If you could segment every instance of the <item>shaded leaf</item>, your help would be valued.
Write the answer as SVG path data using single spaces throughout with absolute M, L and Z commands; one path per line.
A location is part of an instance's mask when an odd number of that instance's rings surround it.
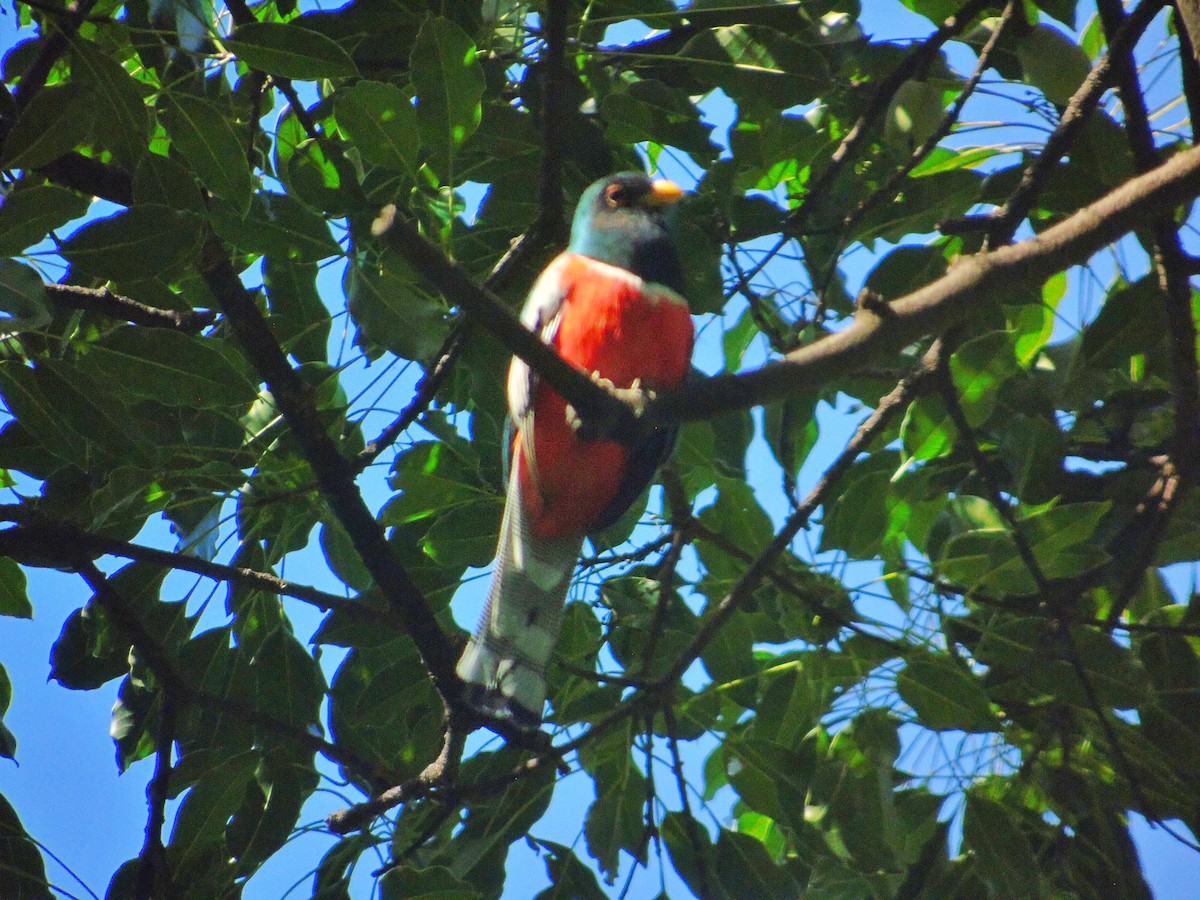
M 401 170 L 412 170 L 416 168 L 420 141 L 417 125 L 417 115 L 409 94 L 392 84 L 364 80 L 338 92 L 336 98 L 338 126 L 349 138 L 366 161 L 378 165 Z
M 165 96 L 165 122 L 174 146 L 184 157 L 197 177 L 212 194 L 227 201 L 243 214 L 248 211 L 253 183 L 242 143 L 230 125 L 226 114 L 209 102 L 183 92 L 174 92 Z
M 238 27 L 223 44 L 250 67 L 274 75 L 301 80 L 354 77 L 357 73 L 357 68 L 352 59 L 337 42 L 322 34 L 297 25 L 274 22 L 252 22 Z
M 417 114 L 423 143 L 431 153 L 431 165 L 447 181 L 456 152 L 479 125 L 481 118 L 481 100 L 485 87 L 484 75 L 473 40 L 458 25 L 446 18 L 431 16 L 422 25 L 410 52 L 409 64 L 417 97 Z
M 6 195 L 0 205 L 0 255 L 15 255 L 45 239 L 48 233 L 83 215 L 90 204 L 89 199 L 74 191 L 54 185 L 24 185 Z
M 919 722 L 925 727 L 935 730 L 996 731 L 1000 724 L 991 709 L 990 701 L 980 682 L 966 671 L 963 666 L 940 654 L 921 654 L 908 660 L 904 669 L 895 677 L 900 696 L 917 714 Z

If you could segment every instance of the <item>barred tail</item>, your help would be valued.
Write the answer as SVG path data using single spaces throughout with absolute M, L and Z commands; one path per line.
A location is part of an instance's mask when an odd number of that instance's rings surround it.
M 478 628 L 457 665 L 457 674 L 466 684 L 466 700 L 473 706 L 489 714 L 508 718 L 522 728 L 535 729 L 540 723 L 546 692 L 545 671 L 558 636 L 566 593 L 582 547 L 582 538 L 540 539 L 529 534 L 528 521 L 521 498 L 520 480 L 514 472 L 510 482 L 488 601 Z

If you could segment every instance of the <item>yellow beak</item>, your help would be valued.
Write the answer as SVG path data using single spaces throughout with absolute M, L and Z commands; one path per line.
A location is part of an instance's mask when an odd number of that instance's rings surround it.
M 656 179 L 651 183 L 650 192 L 643 198 L 646 204 L 652 206 L 664 206 L 672 204 L 681 199 L 685 192 L 679 185 L 672 181 L 664 179 Z

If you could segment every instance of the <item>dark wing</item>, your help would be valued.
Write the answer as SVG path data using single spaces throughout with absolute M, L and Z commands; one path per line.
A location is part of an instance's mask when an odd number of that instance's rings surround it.
M 589 527 L 589 532 L 601 531 L 613 525 L 648 486 L 660 465 L 669 457 L 674 447 L 678 429 L 674 427 L 656 433 L 633 449 L 626 466 L 625 474 L 612 501 L 602 510 L 594 522 Z

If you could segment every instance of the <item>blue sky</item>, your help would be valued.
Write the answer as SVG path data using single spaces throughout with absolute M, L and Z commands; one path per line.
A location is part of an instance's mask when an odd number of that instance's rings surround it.
M 45 570 L 28 570 L 36 617 L 31 621 L 0 618 L 0 658 L 13 683 L 13 703 L 4 720 L 17 737 L 19 766 L 0 759 L 0 790 L 17 808 L 28 831 L 63 862 L 61 866 L 48 859 L 49 875 L 64 897 L 102 896 L 113 871 L 124 860 L 138 855 L 146 817 L 145 786 L 153 764 L 147 760 L 118 777 L 108 730 L 110 709 L 116 695 L 117 681 L 95 692 L 72 692 L 47 681 L 49 650 L 68 614 L 87 600 L 88 592 L 77 577 Z M 1134 834 L 1156 896 L 1168 900 L 1193 896 L 1200 873 L 1200 857 L 1144 823 L 1135 823 Z M 252 900 L 281 897 L 303 877 L 330 844 L 330 838 L 316 831 L 299 835 L 251 881 L 244 895 Z M 536 835 L 571 843 L 592 793 L 586 778 L 575 775 L 560 788 L 550 812 L 534 829 Z M 929 22 L 892 4 L 866 0 L 863 26 L 872 34 L 916 39 L 929 31 Z M 838 409 L 822 408 L 822 442 L 801 474 L 801 490 L 809 486 L 844 441 L 855 421 L 845 403 Z M 509 898 L 529 897 L 546 884 L 545 867 L 519 842 L 510 858 Z M 309 549 L 288 560 L 287 577 L 335 591 L 343 588 L 326 574 L 319 552 Z M 483 580 L 479 578 L 461 590 L 454 604 L 460 623 L 473 625 L 482 601 Z M 751 447 L 750 466 L 755 478 L 777 483 L 777 471 L 761 441 Z M 311 801 L 302 824 L 316 825 L 325 814 L 346 804 L 332 793 L 322 793 Z M 399 409 L 407 401 L 416 373 L 408 370 L 377 405 Z M 320 619 L 311 609 L 298 602 L 288 608 L 300 636 L 310 635 Z M 706 370 L 716 369 L 720 328 L 710 327 L 697 361 Z M 650 896 L 658 890 L 659 874 L 653 866 L 636 881 L 633 897 Z M 10 7 L 0 8 L 0 49 L 10 46 L 16 21 Z M 174 541 L 163 526 L 154 524 L 139 536 L 139 542 L 170 546 Z M 340 308 L 338 274 L 332 268 L 322 279 L 331 307 Z M 382 363 L 352 374 L 348 391 L 380 378 Z M 850 279 L 860 279 L 873 258 L 860 253 L 850 264 Z M 173 575 L 167 590 L 182 593 L 194 588 L 194 580 Z M 717 102 L 706 109 L 713 120 L 727 119 L 731 111 Z M 683 894 L 671 872 L 665 875 L 671 897 Z M 331 674 L 340 654 L 327 651 L 322 662 Z M 781 500 L 767 509 L 778 523 L 784 515 Z M 377 489 L 368 499 L 376 507 L 387 497 Z M 360 878 L 361 896 L 367 896 L 368 878 Z M 703 748 L 691 748 L 690 755 L 698 759 Z M 303 883 L 294 896 L 308 896 Z M 778 492 L 764 492 L 764 502 Z

